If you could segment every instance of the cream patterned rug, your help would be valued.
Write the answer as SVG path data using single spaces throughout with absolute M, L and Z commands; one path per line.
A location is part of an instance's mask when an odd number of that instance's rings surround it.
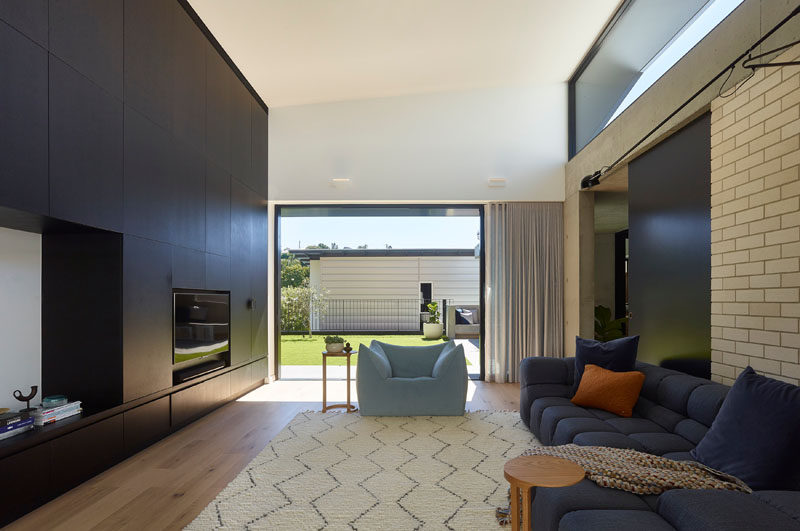
M 379 529 L 383 530 L 426 529 L 498 529 L 494 509 L 507 504 L 507 483 L 503 477 L 503 464 L 538 442 L 521 421 L 518 412 L 469 412 L 462 417 L 363 417 L 357 414 L 307 412 L 299 414 L 217 497 L 186 529 L 193 530 L 224 529 Z

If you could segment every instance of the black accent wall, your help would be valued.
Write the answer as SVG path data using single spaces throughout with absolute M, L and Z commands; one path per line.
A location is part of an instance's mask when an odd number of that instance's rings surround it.
M 6 483 L 35 472 L 36 481 L 19 483 L 15 495 L 0 502 L 0 526 L 263 381 L 267 373 L 266 297 L 267 293 L 267 109 L 185 0 L 0 0 L 0 226 L 42 233 L 42 392 L 83 400 L 84 415 L 0 442 L 0 491 L 13 492 Z M 194 381 L 172 386 L 172 288 L 231 290 L 232 366 Z
M 630 332 L 641 336 L 639 346 L 639 360 L 658 364 L 666 358 L 681 356 L 710 358 L 710 114 L 705 114 L 630 163 L 629 171 L 629 298 L 631 311 Z

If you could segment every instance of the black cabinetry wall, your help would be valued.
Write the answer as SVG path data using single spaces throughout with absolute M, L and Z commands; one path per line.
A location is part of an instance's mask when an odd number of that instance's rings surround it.
M 16 471 L 48 468 L 34 481 L 9 498 L 17 513 L 36 505 L 168 433 L 181 422 L 188 422 L 266 377 L 267 187 L 267 108 L 184 0 L 89 0 L 78 2 L 47 0 L 0 0 L 0 225 L 43 233 L 42 393 L 62 393 L 83 401 L 85 412 L 79 429 L 61 428 L 0 443 L 0 475 L 9 481 Z M 232 367 L 196 383 L 172 387 L 172 291 L 174 287 L 231 291 Z M 54 452 L 67 458 L 47 461 Z
M 91 364 L 99 382 L 83 394 L 92 410 L 135 400 L 171 386 L 171 287 L 232 290 L 232 365 L 243 364 L 266 354 L 265 318 L 267 266 L 266 194 L 267 178 L 267 109 L 198 21 L 186 2 L 175 0 L 97 0 L 82 2 L 0 2 L 0 153 L 0 206 L 119 233 L 118 289 L 103 287 L 120 316 L 119 347 L 112 363 L 101 363 L 91 349 L 81 349 L 84 369 Z M 44 392 L 76 395 L 78 375 L 55 373 L 65 349 L 55 312 L 45 308 L 44 315 L 53 324 L 44 327 Z M 80 269 L 68 269 L 64 260 L 48 262 L 67 252 L 68 239 L 45 238 L 45 276 L 56 280 L 46 283 L 45 304 L 69 294 L 64 286 L 81 278 Z M 81 311 L 89 316 L 103 304 L 96 300 Z M 99 279 L 90 291 L 101 293 Z

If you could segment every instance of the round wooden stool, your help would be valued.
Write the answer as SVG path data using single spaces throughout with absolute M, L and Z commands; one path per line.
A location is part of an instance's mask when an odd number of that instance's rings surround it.
M 585 478 L 585 470 L 579 465 L 565 459 L 550 456 L 534 455 L 517 457 L 507 462 L 504 467 L 504 477 L 510 484 L 510 512 L 513 531 L 520 531 L 520 489 L 522 498 L 521 517 L 523 530 L 530 531 L 532 522 L 531 515 L 531 487 L 564 487 L 573 485 Z

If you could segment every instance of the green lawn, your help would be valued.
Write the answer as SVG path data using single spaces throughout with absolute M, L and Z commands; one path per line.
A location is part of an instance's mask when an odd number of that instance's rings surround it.
M 312 337 L 297 335 L 282 335 L 281 340 L 281 365 L 321 365 L 321 352 L 325 350 L 324 335 L 316 335 Z M 373 339 L 392 344 L 412 346 L 422 346 L 438 343 L 442 340 L 427 340 L 421 335 L 345 335 L 344 338 L 356 351 L 361 343 L 368 345 Z M 346 358 L 328 358 L 328 364 L 337 365 L 346 365 Z M 354 365 L 357 361 L 357 354 L 350 358 Z

